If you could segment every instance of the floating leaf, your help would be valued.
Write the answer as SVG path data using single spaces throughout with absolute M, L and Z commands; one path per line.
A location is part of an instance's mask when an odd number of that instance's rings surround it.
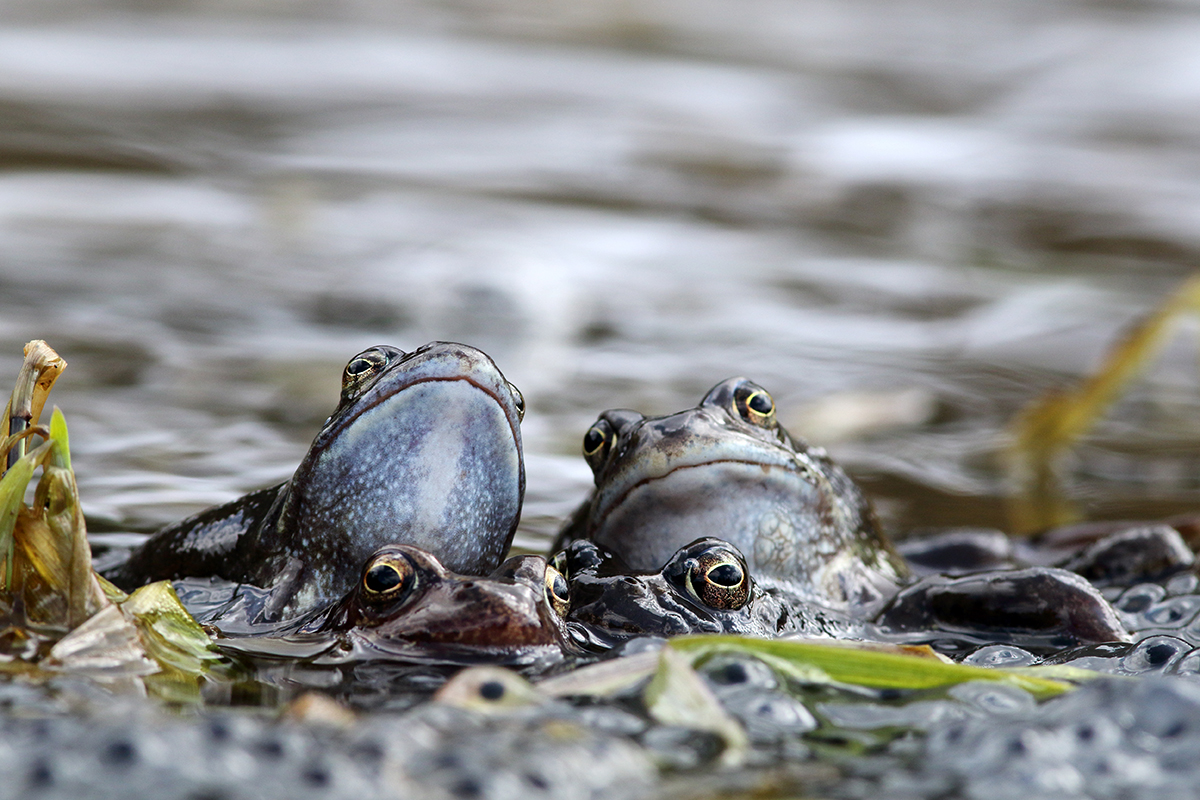
M 1040 699 L 1061 694 L 1073 688 L 1069 682 L 1032 673 L 1029 668 L 991 668 L 970 666 L 907 653 L 882 651 L 876 648 L 860 649 L 839 644 L 783 639 L 770 640 L 736 636 L 689 636 L 672 639 L 667 646 L 689 655 L 695 664 L 714 655 L 730 653 L 756 657 L 783 674 L 804 681 L 814 680 L 881 689 L 927 689 L 943 687 L 974 680 L 993 681 L 1022 688 Z
M 159 698 L 172 702 L 189 703 L 198 701 L 201 678 L 221 657 L 204 631 L 182 605 L 170 582 L 160 581 L 137 588 L 120 606 L 121 611 L 137 629 L 144 652 L 160 669 L 144 678 L 147 688 Z
M 62 638 L 51 648 L 48 658 L 41 663 L 42 668 L 102 679 L 120 680 L 148 675 L 159 671 L 159 665 L 147 658 L 136 627 L 117 606 L 109 606 L 89 619 Z
M 121 605 L 121 610 L 131 617 L 142 633 L 149 654 L 162 664 L 190 673 L 200 673 L 206 663 L 221 659 L 209 637 L 181 603 L 170 581 L 159 581 L 137 588 Z
M 723 766 L 737 766 L 744 760 L 748 747 L 748 739 L 740 724 L 726 712 L 705 682 L 694 672 L 686 656 L 667 645 L 661 649 L 655 674 L 644 692 L 644 701 L 648 712 L 659 723 L 715 733 L 721 737 L 726 746 L 720 758 Z
M 608 697 L 629 689 L 653 675 L 658 667 L 659 659 L 658 652 L 647 651 L 633 655 L 610 659 L 582 667 L 539 681 L 536 688 L 550 696 L 587 696 Z

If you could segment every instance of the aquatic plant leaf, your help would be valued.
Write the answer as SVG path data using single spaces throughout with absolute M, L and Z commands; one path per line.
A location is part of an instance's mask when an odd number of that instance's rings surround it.
M 1151 314 L 1131 329 L 1110 348 L 1101 366 L 1072 390 L 1053 390 L 1030 404 L 1017 415 L 1009 426 L 1012 442 L 1007 454 L 1007 469 L 1019 488 L 1009 502 L 1010 527 L 1014 533 L 1027 534 L 1078 521 L 1080 513 L 1062 492 L 1056 472 L 1058 459 L 1088 431 L 1121 394 L 1127 384 L 1142 371 L 1161 349 L 1182 314 L 1200 312 L 1200 276 L 1186 281 Z
M 125 601 L 129 595 L 125 592 L 117 587 L 101 575 L 96 572 L 96 579 L 106 599 L 118 604 Z
M 649 651 L 604 661 L 578 668 L 537 682 L 537 689 L 549 695 L 559 697 L 580 696 L 608 697 L 627 690 L 653 675 L 658 668 L 659 656 L 658 651 Z
M 221 658 L 208 635 L 183 606 L 169 581 L 159 581 L 137 588 L 120 606 L 123 612 L 132 619 L 142 633 L 148 655 L 160 663 L 190 674 L 199 674 L 204 671 L 205 665 Z
M 662 647 L 654 676 L 642 694 L 647 711 L 659 723 L 715 733 L 721 737 L 726 746 L 721 756 L 723 766 L 736 766 L 744 761 L 748 746 L 748 739 L 741 725 L 727 713 L 704 681 L 692 668 L 687 657 L 669 646 Z
M 53 409 L 49 428 L 50 438 L 55 444 L 51 453 L 51 464 L 56 467 L 71 472 L 68 431 L 64 415 L 56 405 Z
M 26 489 L 32 477 L 35 466 L 33 457 L 25 457 L 13 464 L 0 479 L 0 591 L 13 591 L 14 537 L 18 513 L 24 506 L 23 500 Z
M 62 465 L 70 463 L 66 423 L 57 407 L 53 415 L 53 436 L 14 465 L 13 470 L 25 464 L 42 465 L 43 473 L 35 491 L 33 507 L 20 506 L 14 533 L 18 561 L 14 566 L 14 589 L 21 592 L 28 622 L 73 628 L 108 604 L 91 567 L 91 553 L 73 472 Z
M 137 630 L 143 652 L 159 669 L 143 677 L 145 688 L 160 700 L 177 703 L 197 703 L 200 699 L 199 689 L 202 676 L 221 658 L 205 631 L 184 608 L 169 581 L 160 581 L 137 588 L 119 606 L 121 611 Z
M 23 347 L 24 361 L 4 413 L 2 433 L 16 435 L 37 424 L 43 407 L 52 386 L 67 364 L 59 355 L 42 340 L 32 340 Z M 7 462 L 10 467 L 18 459 L 24 456 L 24 438 L 6 444 Z
M 687 654 L 695 664 L 717 654 L 732 653 L 756 657 L 783 674 L 804 681 L 834 682 L 879 689 L 928 689 L 949 686 L 973 680 L 993 681 L 1019 687 L 1039 698 L 1056 696 L 1072 689 L 1071 683 L 1030 673 L 1028 668 L 990 668 L 943 662 L 937 659 L 900 652 L 887 652 L 876 649 L 862 649 L 819 642 L 781 639 L 771 640 L 734 636 L 688 636 L 672 639 L 667 646 Z
M 140 677 L 159 671 L 159 665 L 146 657 L 137 628 L 116 605 L 104 609 L 67 634 L 52 647 L 48 656 L 40 665 L 44 669 L 98 678 L 117 678 Z

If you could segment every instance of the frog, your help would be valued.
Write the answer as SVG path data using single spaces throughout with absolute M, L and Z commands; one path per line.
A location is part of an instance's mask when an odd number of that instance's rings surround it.
M 449 570 L 436 556 L 421 548 L 405 545 L 387 545 L 374 552 L 363 565 L 355 584 L 340 600 L 289 625 L 282 633 L 295 636 L 332 635 L 338 640 L 339 658 L 362 660 L 421 655 L 453 660 L 510 663 L 525 661 L 554 662 L 567 655 L 582 653 L 579 636 L 565 618 L 570 599 L 569 588 L 562 574 L 542 556 L 526 554 L 509 557 L 487 576 L 467 576 Z
M 711 537 L 703 537 L 680 548 L 660 570 L 639 573 L 630 568 L 620 556 L 588 539 L 575 540 L 553 557 L 550 563 L 567 579 L 568 621 L 579 626 L 591 644 L 611 648 L 637 636 L 668 637 L 687 634 L 726 633 L 769 638 L 787 634 L 818 636 L 850 635 L 856 623 L 850 618 L 799 601 L 778 589 L 765 589 L 753 578 L 745 556 L 730 542 Z
M 958 575 L 930 574 L 899 592 L 874 620 L 881 638 L 911 642 L 929 642 L 936 647 L 956 651 L 964 641 L 972 644 L 1011 643 L 1031 651 L 1048 653 L 1072 646 L 1132 641 L 1117 612 L 1094 585 L 1076 572 L 1054 567 L 1027 567 L 1020 569 L 993 569 Z
M 593 473 L 595 487 L 562 528 L 555 544 L 557 550 L 583 538 L 614 552 L 635 572 L 648 573 L 662 569 L 683 547 L 705 535 L 725 540 L 743 554 L 748 568 L 763 587 L 780 587 L 791 597 L 839 613 L 868 617 L 879 610 L 909 578 L 909 569 L 882 530 L 870 503 L 849 476 L 822 449 L 788 433 L 778 420 L 774 399 L 763 387 L 745 377 L 733 377 L 716 384 L 695 408 L 651 418 L 629 409 L 605 410 L 583 436 L 583 454 Z
M 1051 567 L 1003 568 L 961 575 L 929 575 L 901 589 L 881 611 L 869 619 L 836 613 L 788 592 L 785 585 L 759 586 L 739 549 L 722 540 L 706 536 L 682 548 L 658 572 L 636 573 L 619 556 L 588 540 L 577 540 L 553 557 L 552 565 L 567 577 L 569 605 L 566 619 L 581 626 L 592 642 L 612 648 L 635 636 L 667 637 L 703 633 L 727 633 L 768 638 L 785 637 L 867 639 L 952 646 L 956 640 L 1016 643 L 1027 649 L 1045 651 L 1071 646 L 1131 641 L 1116 612 L 1096 587 L 1075 572 Z
M 466 575 L 485 575 L 498 567 L 512 542 L 526 489 L 520 427 L 525 400 L 486 353 L 465 344 L 436 341 L 409 352 L 384 344 L 359 352 L 344 366 L 339 403 L 320 429 L 290 480 L 203 512 L 161 530 L 103 574 L 118 587 L 129 588 L 160 579 L 213 577 L 270 589 L 261 611 L 264 621 L 294 618 L 341 598 L 356 584 L 362 563 L 384 544 L 421 546 L 449 569 Z

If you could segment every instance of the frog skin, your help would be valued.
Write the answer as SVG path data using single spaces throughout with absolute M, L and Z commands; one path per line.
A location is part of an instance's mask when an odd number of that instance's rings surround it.
M 336 634 L 341 657 L 357 659 L 424 654 L 469 661 L 509 662 L 581 652 L 564 617 L 569 602 L 568 587 L 562 575 L 541 556 L 526 555 L 509 558 L 487 577 L 464 576 L 446 569 L 437 558 L 420 548 L 392 544 L 376 551 L 365 563 L 355 586 L 339 601 L 292 626 L 293 634 Z
M 619 555 L 636 572 L 660 570 L 678 549 L 701 536 L 724 539 L 744 553 L 749 569 L 763 587 L 784 586 L 789 593 L 839 612 L 848 611 L 865 616 L 877 611 L 908 577 L 907 567 L 880 530 L 871 507 L 854 483 L 823 451 L 789 435 L 776 419 L 774 402 L 763 388 L 745 378 L 731 378 L 716 385 L 697 407 L 667 416 L 647 418 L 632 410 L 605 411 L 585 435 L 583 451 L 595 477 L 595 489 L 564 527 L 555 546 L 559 548 L 576 539 L 589 539 Z
M 1079 575 L 1060 569 L 1040 567 L 993 570 L 960 577 L 933 575 L 901 590 L 874 620 L 858 620 L 832 613 L 778 588 L 764 589 L 756 584 L 740 551 L 722 540 L 705 538 L 680 549 L 658 573 L 633 574 L 619 557 L 586 540 L 575 541 L 551 562 L 568 577 L 570 604 L 567 619 L 584 626 L 595 643 L 609 647 L 633 636 L 646 635 L 665 637 L 695 633 L 728 633 L 766 637 L 788 635 L 923 642 L 954 638 L 983 642 L 1014 642 L 1028 648 L 1053 650 L 1075 645 L 1130 641 L 1115 611 L 1096 589 Z
M 666 637 L 689 634 L 724 633 L 768 637 L 789 633 L 824 636 L 847 635 L 854 622 L 817 607 L 810 606 L 776 589 L 764 589 L 754 581 L 742 552 L 726 541 L 703 537 L 678 550 L 659 571 L 637 574 L 617 555 L 589 540 L 577 540 L 555 555 L 551 562 L 568 580 L 570 604 L 567 618 L 588 633 L 591 644 L 607 648 L 633 637 L 644 635 Z
M 265 619 L 291 618 L 339 598 L 351 589 L 365 560 L 382 545 L 397 543 L 423 547 L 456 572 L 483 576 L 497 567 L 508 550 L 519 518 L 525 483 L 519 426 L 525 402 L 486 354 L 466 345 L 436 341 L 408 354 L 389 345 L 370 348 L 352 358 L 344 370 L 340 403 L 323 426 L 290 481 L 199 514 L 158 532 L 105 576 L 126 589 L 155 580 L 210 576 L 272 589 L 263 613 Z
M 1167 523 L 1102 521 L 1077 524 L 1050 530 L 1030 539 L 1014 539 L 995 529 L 953 529 L 901 542 L 897 548 L 919 575 L 945 573 L 960 574 L 991 569 L 1014 569 L 1033 566 L 1052 566 L 1075 572 L 1097 586 L 1130 586 L 1139 582 L 1162 581 L 1177 573 L 1195 569 L 1196 558 L 1179 530 Z
M 965 636 L 979 643 L 1013 642 L 1024 648 L 1056 650 L 1073 645 L 1131 641 L 1116 612 L 1093 585 L 1075 572 L 1050 567 L 1031 567 L 1018 570 L 993 570 L 962 576 L 931 575 L 901 591 L 876 621 L 887 632 L 907 631 L 935 641 L 946 636 Z

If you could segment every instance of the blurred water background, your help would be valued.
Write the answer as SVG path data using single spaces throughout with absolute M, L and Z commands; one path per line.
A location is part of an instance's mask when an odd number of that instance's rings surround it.
M 1108 344 L 1196 268 L 1200 238 L 1200 7 L 1184 1 L 696 0 L 154 0 L 5 0 L 0 19 L 0 374 L 16 376 L 23 341 L 43 337 L 71 363 L 53 395 L 68 417 L 83 500 L 94 531 L 144 531 L 289 476 L 337 397 L 340 369 L 352 354 L 379 342 L 411 349 L 434 338 L 464 341 L 487 350 L 527 398 L 528 496 L 520 543 L 542 545 L 591 482 L 578 443 L 598 411 L 617 406 L 658 414 L 694 405 L 717 380 L 742 373 L 770 389 L 789 428 L 827 446 L 867 487 L 894 533 L 941 525 L 1005 525 L 1004 426 L 1023 404 L 1092 370 Z M 1091 517 L 1152 517 L 1198 506 L 1200 419 L 1194 323 L 1068 461 L 1067 488 Z

